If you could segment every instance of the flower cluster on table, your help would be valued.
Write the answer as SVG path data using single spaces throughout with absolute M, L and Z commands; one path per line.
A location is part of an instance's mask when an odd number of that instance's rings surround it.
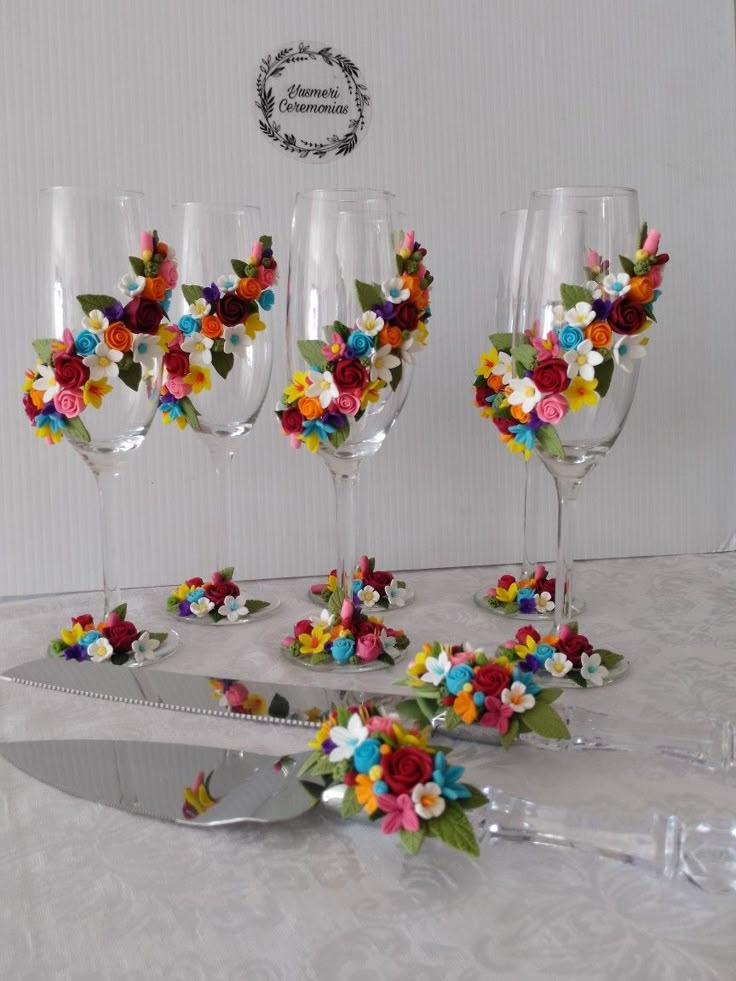
M 66 660 L 101 662 L 108 660 L 117 665 L 125 664 L 132 660 L 141 663 L 156 659 L 158 650 L 167 639 L 167 634 L 139 630 L 132 622 L 127 620 L 127 604 L 121 604 L 109 613 L 105 620 L 95 624 L 92 614 L 82 614 L 71 619 L 71 627 L 61 629 L 60 636 L 51 642 L 50 648 L 55 655 Z
M 223 379 L 227 379 L 237 359 L 242 359 L 259 332 L 267 328 L 260 318 L 259 308 L 265 311 L 271 310 L 275 300 L 273 288 L 277 281 L 277 263 L 273 253 L 271 236 L 263 235 L 254 245 L 247 261 L 231 259 L 232 272 L 224 274 L 208 286 L 184 284 L 181 289 L 189 308 L 176 324 L 167 329 L 165 335 L 166 353 L 164 359 L 165 377 L 159 400 L 159 408 L 166 424 L 174 422 L 180 428 L 199 429 L 199 414 L 190 396 L 212 389 L 211 368 Z
M 389 609 L 393 607 L 403 607 L 406 602 L 406 583 L 402 580 L 397 580 L 391 572 L 375 569 L 375 558 L 362 556 L 353 577 L 352 586 L 352 596 L 354 604 L 359 604 L 366 609 Z M 336 570 L 332 570 L 326 583 L 312 587 L 312 592 L 317 593 L 327 606 L 338 586 Z
M 189 618 L 201 620 L 207 618 L 215 622 L 238 622 L 269 606 L 268 602 L 261 600 L 244 598 L 237 583 L 233 581 L 234 567 L 228 567 L 213 573 L 209 581 L 205 581 L 200 577 L 194 577 L 181 583 L 167 599 L 166 607 L 169 612 L 185 619 Z
M 308 745 L 314 750 L 299 774 L 327 778 L 329 785 L 345 785 L 342 807 L 343 817 L 350 817 L 363 811 L 373 820 L 379 821 L 383 834 L 399 834 L 403 845 L 412 855 L 418 851 L 426 837 L 436 837 L 451 846 L 474 855 L 479 855 L 478 843 L 465 811 L 487 804 L 487 798 L 475 787 L 461 782 L 464 768 L 448 763 L 449 752 L 429 744 L 430 728 L 407 724 L 395 716 L 383 714 L 376 708 L 367 703 L 360 706 L 338 706 L 332 710 Z
M 427 322 L 430 318 L 429 293 L 433 278 L 424 265 L 426 250 L 415 240 L 413 232 L 407 232 L 402 247 L 396 255 L 398 275 L 381 285 L 356 281 L 356 290 L 363 313 L 350 327 L 337 321 L 325 327 L 325 342 L 317 340 L 302 340 L 298 342 L 299 351 L 309 367 L 307 371 L 296 371 L 283 393 L 277 412 L 284 434 L 289 436 L 292 446 L 299 448 L 303 442 L 313 453 L 328 441 L 337 449 L 348 437 L 352 423 L 359 421 L 371 404 L 379 401 L 386 386 L 397 389 L 402 375 L 402 359 L 406 353 L 424 345 L 427 338 Z
M 504 574 L 499 578 L 495 587 L 490 587 L 485 600 L 491 607 L 499 609 L 510 615 L 519 612 L 525 614 L 547 614 L 555 609 L 555 578 L 550 578 L 544 565 L 538 564 L 530 577 L 517 580 L 513 574 Z
M 611 670 L 623 660 L 623 656 L 607 649 L 593 647 L 587 636 L 579 633 L 576 621 L 560 626 L 559 633 L 543 636 L 531 625 L 522 626 L 512 638 L 497 647 L 497 657 L 509 659 L 514 665 L 514 670 L 524 671 L 529 678 L 556 679 L 567 678 L 581 687 L 600 687 Z
M 50 443 L 58 443 L 65 434 L 81 442 L 90 442 L 90 434 L 80 415 L 90 406 L 100 410 L 105 397 L 111 393 L 117 379 L 136 392 L 142 380 L 147 381 L 154 373 L 157 360 L 162 357 L 161 325 L 166 317 L 178 274 L 174 251 L 160 240 L 155 231 L 141 233 L 141 256 L 129 258 L 132 270 L 121 278 L 118 289 L 127 302 L 121 304 L 112 296 L 104 294 L 85 294 L 77 297 L 84 314 L 80 329 L 76 333 L 64 328 L 62 340 L 50 338 L 34 340 L 33 346 L 37 356 L 36 368 L 26 371 L 23 400 L 25 411 L 38 436 Z

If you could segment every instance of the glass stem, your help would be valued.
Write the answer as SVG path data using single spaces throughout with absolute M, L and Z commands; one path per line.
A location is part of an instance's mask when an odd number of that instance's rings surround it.
M 115 469 L 93 469 L 96 482 L 102 561 L 104 604 L 104 617 L 122 603 L 120 584 L 120 545 L 119 530 L 121 514 L 125 513 L 118 500 L 120 483 L 120 471 Z
M 357 493 L 360 461 L 355 459 L 344 459 L 333 457 L 325 457 L 326 461 L 332 476 L 335 490 L 337 549 L 336 575 L 338 588 L 344 589 L 346 597 L 351 598 L 353 578 L 357 563 L 356 547 Z
M 532 536 L 530 532 L 529 524 L 531 519 L 531 496 L 533 476 L 532 472 L 534 456 L 523 464 L 525 468 L 523 502 L 523 532 L 522 563 L 520 579 L 527 579 L 532 576 L 536 562 L 536 557 L 530 554 Z
M 577 495 L 582 480 L 567 478 L 555 477 L 558 502 L 558 531 L 557 546 L 554 630 L 555 635 L 559 633 L 559 628 L 572 620 L 572 603 L 575 526 Z
M 235 565 L 231 551 L 231 544 L 234 525 L 232 474 L 232 461 L 236 451 L 231 438 L 222 438 L 212 434 L 199 434 L 206 442 L 213 469 L 214 513 L 219 517 L 214 523 L 215 564 L 212 571 L 219 570 Z

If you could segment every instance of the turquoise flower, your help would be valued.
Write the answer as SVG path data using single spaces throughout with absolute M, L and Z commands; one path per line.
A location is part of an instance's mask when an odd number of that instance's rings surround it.
M 373 350 L 374 344 L 373 339 L 361 331 L 353 331 L 348 338 L 347 347 L 350 353 L 355 357 L 362 357 L 367 355 Z
M 205 596 L 205 590 L 201 586 L 190 591 L 187 595 L 187 601 L 191 603 L 197 601 L 201 599 Z
M 275 296 L 272 290 L 265 290 L 260 295 L 258 299 L 258 303 L 264 311 L 268 311 L 273 307 L 275 300 Z
M 346 663 L 353 656 L 355 647 L 355 640 L 349 637 L 340 637 L 332 641 L 330 648 L 332 659 L 339 663 Z
M 81 636 L 78 641 L 79 645 L 85 648 L 103 635 L 100 632 L 92 629 Z
M 91 331 L 84 329 L 76 337 L 74 343 L 77 354 L 81 357 L 88 356 L 94 354 L 97 345 L 100 339 Z
M 517 598 L 518 600 L 527 599 L 532 599 L 534 596 L 534 589 L 530 587 L 525 587 L 519 590 L 518 589 Z
M 178 400 L 176 400 L 169 402 L 164 402 L 159 405 L 160 412 L 161 411 L 169 416 L 170 422 L 174 422 L 178 418 L 184 416 L 184 412 Z
M 179 330 L 186 335 L 189 335 L 199 329 L 199 321 L 188 314 L 181 317 L 178 323 Z
M 447 766 L 445 752 L 440 751 L 435 754 L 434 761 L 433 781 L 440 787 L 443 797 L 450 800 L 455 800 L 467 798 L 471 796 L 470 792 L 466 786 L 458 783 L 464 772 L 463 766 Z
M 328 423 L 321 419 L 314 419 L 305 421 L 302 432 L 302 434 L 305 438 L 314 433 L 322 441 L 326 440 L 330 434 L 336 432 L 336 427 Z
M 353 764 L 358 773 L 368 774 L 371 768 L 380 763 L 380 744 L 378 740 L 372 738 L 368 738 L 361 743 L 355 750 L 353 756 Z
M 533 674 L 520 669 L 518 665 L 513 669 L 512 676 L 512 682 L 520 682 L 525 686 L 528 693 L 532 695 L 535 695 L 542 690 L 540 686 L 535 683 Z
M 558 331 L 558 342 L 561 349 L 566 350 L 573 350 L 585 339 L 582 331 L 579 327 L 567 324 Z
M 464 688 L 465 684 L 472 682 L 474 675 L 473 669 L 467 664 L 456 664 L 450 669 L 445 678 L 445 683 L 450 693 L 457 696 Z
M 528 425 L 519 423 L 509 427 L 509 432 L 513 434 L 514 442 L 525 450 L 530 452 L 534 449 L 535 435 L 534 430 Z
M 552 646 L 548 644 L 542 643 L 543 644 L 538 644 L 534 652 L 535 657 L 539 660 L 540 663 L 543 663 L 549 658 L 553 657 L 556 652 Z

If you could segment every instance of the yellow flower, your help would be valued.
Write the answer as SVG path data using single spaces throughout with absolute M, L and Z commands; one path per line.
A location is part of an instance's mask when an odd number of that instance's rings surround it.
M 249 712 L 253 715 L 262 715 L 266 714 L 266 703 L 264 698 L 260 695 L 251 693 L 243 704 L 244 711 Z
M 266 329 L 266 324 L 260 320 L 258 313 L 252 313 L 246 320 L 244 325 L 246 334 L 253 340 L 255 339 L 257 333 Z
M 356 778 L 355 789 L 356 798 L 363 808 L 369 815 L 374 813 L 378 807 L 378 803 L 373 788 L 373 782 L 369 775 L 359 773 Z
M 166 350 L 172 341 L 176 338 L 178 332 L 166 326 L 162 326 L 159 330 L 158 335 L 158 342 L 159 346 Z
M 189 592 L 193 588 L 185 582 L 183 582 L 174 590 L 173 595 L 180 601 L 185 600 Z
M 414 677 L 419 677 L 425 673 L 425 668 L 426 658 L 431 655 L 431 645 L 425 644 L 422 650 L 418 652 L 414 655 L 413 659 L 407 668 L 407 674 Z
M 589 381 L 577 376 L 568 388 L 563 394 L 570 404 L 571 411 L 578 411 L 586 405 L 595 406 L 600 398 L 599 394 L 595 391 L 599 381 L 595 378 Z
M 308 744 L 309 747 L 315 749 L 321 749 L 323 743 L 328 737 L 333 724 L 333 720 L 327 719 L 322 723 L 313 739 Z
M 200 365 L 190 365 L 190 371 L 184 378 L 184 382 L 190 386 L 195 394 L 201 393 L 203 389 L 211 390 L 210 370 L 206 366 Z
M 314 453 L 319 450 L 321 443 L 319 436 L 316 432 L 312 432 L 306 437 L 300 437 L 307 447 L 310 452 Z
M 431 729 L 427 726 L 419 732 L 415 733 L 405 729 L 401 724 L 393 724 L 393 734 L 398 746 L 408 745 L 423 749 L 426 749 Z
M 425 346 L 428 336 L 428 329 L 424 321 L 419 321 L 413 335 L 416 342 Z
M 385 384 L 382 379 L 376 378 L 375 380 L 371 381 L 365 389 L 361 397 L 361 408 L 364 409 L 369 402 L 374 402 L 378 401 L 380 391 L 384 386 Z
M 481 354 L 478 367 L 476 370 L 476 375 L 481 376 L 487 379 L 490 375 L 493 369 L 498 362 L 498 351 L 493 345 L 490 350 Z
M 511 671 L 512 669 L 512 664 L 509 658 L 505 655 L 498 655 L 493 662 Z
M 321 625 L 317 624 L 312 629 L 311 633 L 306 633 L 300 634 L 298 638 L 300 645 L 299 652 L 306 655 L 323 653 L 326 642 L 331 639 L 330 633 L 325 631 Z
M 501 587 L 496 588 L 495 598 L 503 603 L 511 603 L 515 601 L 518 591 L 518 583 L 512 582 L 507 590 Z
M 525 642 L 515 645 L 515 651 L 520 658 L 523 658 L 535 652 L 538 645 L 531 635 L 527 635 Z
M 95 408 L 100 409 L 103 397 L 112 391 L 112 386 L 108 384 L 106 378 L 95 380 L 89 379 L 85 384 L 83 390 L 83 399 L 86 404 L 90 404 Z
M 311 380 L 307 372 L 296 371 L 293 375 L 291 382 L 287 386 L 284 393 L 285 398 L 288 403 L 298 402 L 306 393 L 307 389 L 311 386 Z
M 76 644 L 83 635 L 85 631 L 79 623 L 74 623 L 71 629 L 62 629 L 60 633 L 62 641 L 68 646 Z

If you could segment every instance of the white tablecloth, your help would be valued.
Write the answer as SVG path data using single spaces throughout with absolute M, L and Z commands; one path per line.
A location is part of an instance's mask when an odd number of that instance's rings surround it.
M 207 832 L 161 823 L 72 798 L 20 773 L 0 757 L 0 977 L 11 979 L 258 979 L 262 981 L 393 978 L 521 979 L 701 981 L 736 978 L 736 897 L 708 896 L 687 882 L 666 882 L 630 866 L 586 855 L 504 842 L 488 843 L 478 861 L 431 841 L 413 858 L 374 826 L 342 821 L 320 808 L 286 825 Z M 736 637 L 736 553 L 591 562 L 578 565 L 578 589 L 588 604 L 581 625 L 596 644 L 624 652 L 633 665 L 627 678 L 601 691 L 566 691 L 565 700 L 634 719 L 646 713 L 666 725 L 708 714 L 733 717 Z M 736 778 L 713 776 L 681 763 L 614 753 L 559 753 L 518 746 L 510 752 L 457 742 L 454 756 L 468 763 L 472 778 L 536 800 L 598 808 L 604 813 L 654 807 L 689 817 L 711 814 L 736 817 Z M 0 738 L 105 737 L 178 741 L 279 752 L 304 748 L 304 732 L 109 703 L 0 682 Z M 307 609 L 304 579 L 266 584 L 283 600 L 278 614 L 249 626 L 211 630 L 181 625 L 183 647 L 158 669 L 339 686 L 345 677 L 305 671 L 281 658 L 277 642 Z M 499 570 L 467 569 L 414 573 L 409 578 L 418 598 L 390 621 L 407 629 L 416 650 L 425 640 L 470 641 L 490 647 L 512 634 L 515 624 L 487 615 L 472 604 L 472 592 L 495 582 Z M 62 596 L 52 601 L 25 600 L 0 603 L 2 669 L 43 654 L 45 644 L 71 614 L 94 609 L 95 596 Z M 157 621 L 167 590 L 146 590 L 126 595 L 132 620 Z M 363 676 L 360 685 L 389 690 L 402 667 Z

